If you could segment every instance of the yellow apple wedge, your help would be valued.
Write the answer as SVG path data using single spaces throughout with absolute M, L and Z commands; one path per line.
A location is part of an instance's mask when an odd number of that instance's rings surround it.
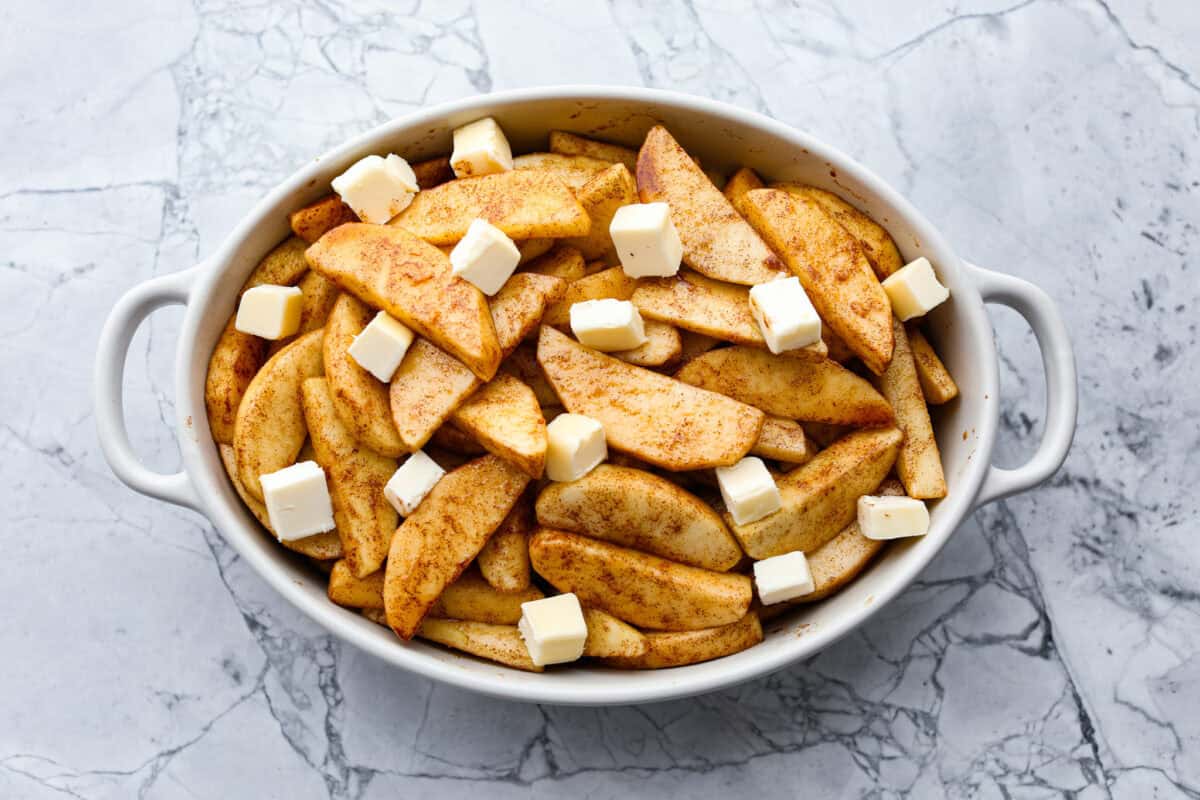
M 745 615 L 752 597 L 751 581 L 747 576 L 713 571 L 686 565 L 584 536 L 548 528 L 538 528 L 530 539 L 530 556 L 534 571 L 560 591 L 575 593 L 583 604 L 601 609 L 634 626 L 663 630 L 691 630 L 728 624 Z
M 746 285 L 752 285 L 768 281 L 785 271 L 785 267 L 760 236 L 738 213 L 700 167 L 663 126 L 659 125 L 649 131 L 639 152 L 636 175 L 639 197 L 643 203 L 667 202 L 683 246 L 683 261 L 690 268 L 711 278 Z
M 890 360 L 893 346 L 891 305 L 857 240 L 813 199 L 777 189 L 756 189 L 745 194 L 741 205 L 749 220 L 799 279 L 823 322 L 834 331 L 874 374 L 882 374 Z
M 755 559 L 763 559 L 797 550 L 811 552 L 832 538 L 855 517 L 858 497 L 874 492 L 892 467 L 903 436 L 897 428 L 880 428 L 853 432 L 836 441 L 806 464 L 777 479 L 782 503 L 781 509 L 755 522 L 738 525 L 726 514 L 726 520 L 745 552 Z
M 476 287 L 452 274 L 449 260 L 441 251 L 401 228 L 351 222 L 333 229 L 308 248 L 306 255 L 311 266 L 373 308 L 384 310 L 420 335 L 430 340 L 468 366 L 476 376 L 485 381 L 493 376 L 502 357 L 486 299 Z
M 549 484 L 539 495 L 535 506 L 538 523 L 543 526 L 583 534 L 660 556 L 675 561 L 716 571 L 727 571 L 742 558 L 742 551 L 718 514 L 703 501 L 666 479 L 642 470 L 609 464 L 602 464 L 580 479 L 570 482 Z
M 720 394 L 701 389 L 586 348 L 550 326 L 542 326 L 537 359 L 567 410 L 594 418 L 603 424 L 609 446 L 662 468 L 678 471 L 730 465 L 743 458 L 757 439 L 765 417 L 761 411 Z
M 528 476 L 498 457 L 488 454 L 447 473 L 397 530 L 392 538 L 386 566 L 384 596 L 386 616 L 389 626 L 404 640 L 416 634 L 422 620 L 446 587 L 455 580 L 475 557 L 518 500 L 529 480 Z

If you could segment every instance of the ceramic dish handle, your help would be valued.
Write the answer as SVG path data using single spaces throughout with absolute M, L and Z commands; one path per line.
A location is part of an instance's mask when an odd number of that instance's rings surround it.
M 1046 419 L 1043 437 L 1034 455 L 1022 466 L 1012 469 L 990 466 L 976 501 L 979 506 L 1031 488 L 1050 477 L 1065 460 L 1075 430 L 1077 407 L 1077 384 L 1074 357 L 1066 326 L 1053 301 L 1043 290 L 1025 280 L 966 264 L 971 276 L 985 302 L 1002 304 L 1013 309 L 1023 316 L 1033 330 L 1041 351 L 1046 381 Z
M 187 305 L 192 284 L 202 267 L 198 266 L 191 269 L 154 278 L 131 289 L 115 304 L 100 334 L 93 383 L 94 403 L 99 439 L 104 455 L 116 476 L 127 485 L 138 492 L 179 505 L 200 511 L 201 505 L 186 473 L 163 474 L 151 470 L 140 461 L 131 446 L 125 424 L 123 400 L 123 377 L 128 348 L 135 333 L 145 319 L 156 309 L 171 304 Z

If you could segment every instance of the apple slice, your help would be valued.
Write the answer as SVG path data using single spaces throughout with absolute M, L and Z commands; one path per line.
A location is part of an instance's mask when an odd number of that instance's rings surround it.
M 247 492 L 258 501 L 264 500 L 259 477 L 293 465 L 308 433 L 300 400 L 300 387 L 304 380 L 322 375 L 323 369 L 322 354 L 323 328 L 302 336 L 276 354 L 259 370 L 248 386 L 238 408 L 232 442 L 236 457 L 238 474 Z
M 891 406 L 869 382 L 831 360 L 823 359 L 779 356 L 760 349 L 734 346 L 710 351 L 694 358 L 679 370 L 676 377 L 686 383 L 726 395 L 776 416 L 792 419 L 862 427 L 892 424 L 895 418 Z
M 558 238 L 586 235 L 590 229 L 590 219 L 570 188 L 551 172 L 531 169 L 514 170 L 485 176 L 457 179 L 417 194 L 408 207 L 388 225 L 403 228 L 433 245 L 453 245 L 463 237 L 472 221 L 483 218 L 513 239 Z
M 543 526 L 583 534 L 647 552 L 682 563 L 717 571 L 727 571 L 739 562 L 742 552 L 718 514 L 704 502 L 668 480 L 643 470 L 603 463 L 581 479 L 565 483 L 550 483 L 539 495 L 536 504 L 537 520 Z
M 387 554 L 391 538 L 398 524 L 398 514 L 384 495 L 384 486 L 397 470 L 397 460 L 379 454 L 363 446 L 344 423 L 334 404 L 331 389 L 326 378 L 311 378 L 303 382 L 301 392 L 304 415 L 318 463 L 325 471 L 328 478 L 337 532 L 341 540 L 346 564 L 354 575 L 361 578 L 378 570 Z
M 691 631 L 651 632 L 645 634 L 645 650 L 641 655 L 609 657 L 604 662 L 609 666 L 625 669 L 660 669 L 698 663 L 733 654 L 749 648 L 761 642 L 764 636 L 759 618 L 755 613 L 748 613 L 738 621 L 722 626 Z
M 360 223 L 350 223 L 332 229 L 306 251 L 311 266 L 370 306 L 385 311 L 466 364 L 482 381 L 490 380 L 499 366 L 501 353 L 486 298 L 476 287 L 452 274 L 448 258 L 442 252 L 401 228 Z
M 726 521 L 748 555 L 756 559 L 763 559 L 797 550 L 811 552 L 828 541 L 855 518 L 858 497 L 874 492 L 892 467 L 903 436 L 897 428 L 881 428 L 854 432 L 836 441 L 806 464 L 777 479 L 782 502 L 782 509 L 754 522 L 738 526 L 727 513 Z
M 395 458 L 410 451 L 401 438 L 392 420 L 389 408 L 388 387 L 360 365 L 349 354 L 350 346 L 375 315 L 374 311 L 351 294 L 342 292 L 327 320 L 323 352 L 325 371 L 334 405 L 342 422 L 356 439 L 375 452 Z
M 601 609 L 635 626 L 663 630 L 691 630 L 727 624 L 745 616 L 752 598 L 752 581 L 745 575 L 716 572 L 682 564 L 580 535 L 541 527 L 530 538 L 530 557 L 535 571 L 561 592 L 574 592 L 583 604 Z
M 471 435 L 490 452 L 508 461 L 533 478 L 540 478 L 544 468 L 548 440 L 545 421 L 533 390 L 517 378 L 505 372 L 501 372 L 462 403 L 450 418 L 453 425 Z
M 734 283 L 752 285 L 769 281 L 785 271 L 785 267 L 760 236 L 737 212 L 698 165 L 662 125 L 657 125 L 649 131 L 639 152 L 636 175 L 639 195 L 643 203 L 666 202 L 683 245 L 683 261 L 690 268 L 709 277 Z
M 757 440 L 765 416 L 761 411 L 720 394 L 689 386 L 681 381 L 623 362 L 585 347 L 551 327 L 543 325 L 539 339 L 538 360 L 567 411 L 592 417 L 602 423 L 610 447 L 669 470 L 693 470 L 734 464 L 744 456 Z
M 891 358 L 893 345 L 891 304 L 857 240 L 815 200 L 806 196 L 795 196 L 779 189 L 755 189 L 744 194 L 741 206 L 752 224 L 797 276 L 822 319 L 875 374 L 882 374 Z
M 385 571 L 384 601 L 388 625 L 402 638 L 408 640 L 417 632 L 422 620 L 447 586 L 455 580 L 475 557 L 518 500 L 529 481 L 528 476 L 498 457 L 487 454 L 446 474 L 397 530 L 392 538 Z

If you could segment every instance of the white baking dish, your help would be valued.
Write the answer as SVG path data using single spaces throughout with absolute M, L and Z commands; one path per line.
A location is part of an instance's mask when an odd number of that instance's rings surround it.
M 289 601 L 337 636 L 395 665 L 439 680 L 500 697 L 553 703 L 606 704 L 653 701 L 705 692 L 759 676 L 812 656 L 859 625 L 901 592 L 935 556 L 965 517 L 982 504 L 1034 486 L 1052 474 L 1065 458 L 1074 430 L 1077 400 L 1073 357 L 1066 329 L 1048 296 L 1031 283 L 966 264 L 921 214 L 871 172 L 828 145 L 765 116 L 710 100 L 669 92 L 619 87 L 558 87 L 491 94 L 439 106 L 377 127 L 302 167 L 258 204 L 209 259 L 200 265 L 135 286 L 115 305 L 100 337 L 95 374 L 96 414 L 102 448 L 116 475 L 134 490 L 202 512 L 260 575 Z M 907 260 L 927 255 L 953 296 L 930 317 L 930 337 L 962 389 L 960 398 L 935 412 L 936 422 L 950 495 L 933 506 L 931 531 L 923 538 L 893 545 L 856 582 L 827 601 L 770 623 L 765 642 L 744 652 L 707 663 L 660 671 L 629 672 L 579 666 L 530 675 L 418 642 L 403 643 L 389 631 L 327 600 L 324 580 L 268 537 L 243 507 L 225 475 L 206 420 L 203 392 L 208 356 L 235 304 L 238 288 L 261 257 L 288 233 L 288 213 L 328 192 L 330 180 L 362 155 L 392 151 L 414 160 L 449 152 L 451 128 L 488 114 L 498 119 L 518 152 L 545 148 L 547 131 L 562 129 L 637 146 L 648 127 L 661 120 L 708 167 L 728 172 L 744 164 L 771 178 L 809 182 L 846 196 L 887 227 Z M 169 476 L 153 472 L 139 462 L 130 448 L 122 411 L 122 378 L 128 345 L 136 329 L 152 310 L 170 303 L 187 306 L 176 354 L 176 412 L 183 471 Z M 989 465 L 999 420 L 997 355 L 984 303 L 1008 304 L 1026 318 L 1038 338 L 1046 370 L 1047 415 L 1043 441 L 1028 463 L 1011 471 Z

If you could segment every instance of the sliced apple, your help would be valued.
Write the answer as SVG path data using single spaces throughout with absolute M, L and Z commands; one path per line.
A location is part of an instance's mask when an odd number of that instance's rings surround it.
M 531 574 L 528 552 L 528 538 L 534 526 L 532 504 L 523 498 L 515 506 L 477 556 L 477 562 L 482 576 L 490 585 L 503 592 L 522 592 L 530 586 Z
M 716 571 L 726 571 L 738 563 L 742 556 L 741 550 L 718 514 L 704 502 L 668 480 L 640 469 L 602 464 L 582 478 L 568 483 L 551 483 L 539 494 L 536 504 L 537 520 L 543 526 L 586 535 L 657 555 L 675 561 Z
M 756 189 L 745 194 L 742 204 L 748 219 L 800 280 L 821 318 L 875 374 L 882 374 L 890 360 L 893 346 L 891 305 L 857 240 L 815 200 L 776 189 Z
M 403 639 L 412 639 L 422 620 L 446 587 L 461 574 L 515 505 L 529 481 L 528 476 L 498 457 L 487 454 L 446 474 L 392 536 L 386 567 L 384 596 L 388 625 Z
M 611 352 L 612 356 L 633 365 L 644 367 L 659 367 L 677 360 L 682 350 L 682 344 L 679 332 L 674 326 L 654 320 L 645 320 L 644 324 L 645 342 L 636 348 L 628 350 Z
M 314 535 L 295 540 L 280 540 L 280 544 L 289 549 L 316 560 L 340 559 L 343 553 L 340 539 L 335 530 Z M 250 495 L 237 472 L 236 454 L 232 445 L 220 444 L 219 449 L 222 462 L 237 493 L 252 514 L 270 534 L 274 535 L 266 507 L 263 502 Z M 298 460 L 305 460 L 302 450 Z
M 590 416 L 603 424 L 609 446 L 655 465 L 675 471 L 732 465 L 745 455 L 757 440 L 764 418 L 761 411 L 720 394 L 693 387 L 682 382 L 590 350 L 549 326 L 542 326 L 537 358 L 560 399 L 569 411 Z
M 724 196 L 728 199 L 735 210 L 744 215 L 740 205 L 745 195 L 751 190 L 764 188 L 765 185 L 759 176 L 752 170 L 746 167 L 742 167 L 730 177 L 723 189 Z
M 355 576 L 363 577 L 378 570 L 387 554 L 391 538 L 398 524 L 398 514 L 384 495 L 384 487 L 397 470 L 397 460 L 379 454 L 362 445 L 344 423 L 334 402 L 327 378 L 310 378 L 302 384 L 302 405 L 317 460 L 327 474 L 337 531 L 342 543 L 345 561 Z
M 678 371 L 677 378 L 683 382 L 726 395 L 779 417 L 861 427 L 887 425 L 894 421 L 893 409 L 869 382 L 834 362 L 827 359 L 776 356 L 764 350 L 736 346 L 709 351 L 691 360 Z
M 701 569 L 572 533 L 540 527 L 530 539 L 530 556 L 534 571 L 562 592 L 574 592 L 584 605 L 599 608 L 635 626 L 663 630 L 691 630 L 728 624 L 746 615 L 752 596 L 752 584 L 747 576 Z
M 631 299 L 638 281 L 627 276 L 620 267 L 610 267 L 576 280 L 568 285 L 562 298 L 548 308 L 543 319 L 543 324 L 557 326 L 565 326 L 569 324 L 571 306 L 576 303 L 592 300 L 609 298 L 621 300 Z
M 592 608 L 584 608 L 583 613 L 587 630 L 583 654 L 590 657 L 610 658 L 614 657 L 633 658 L 643 655 L 647 648 L 646 635 L 626 623 L 603 611 Z
M 258 372 L 250 383 L 238 408 L 232 442 L 236 455 L 238 473 L 248 493 L 259 501 L 264 500 L 259 477 L 293 465 L 308 433 L 300 400 L 300 387 L 305 379 L 323 375 L 322 345 L 324 333 L 322 329 L 302 336 L 270 359 Z
M 638 656 L 622 656 L 606 658 L 604 663 L 615 668 L 632 669 L 655 669 L 676 667 L 703 662 L 733 654 L 751 647 L 763 641 L 763 632 L 758 616 L 754 613 L 748 613 L 739 620 L 723 626 L 691 631 L 661 632 L 650 632 L 646 634 L 646 651 Z
M 485 297 L 475 286 L 451 274 L 449 260 L 441 251 L 400 228 L 359 223 L 349 223 L 333 229 L 307 250 L 307 257 L 314 268 L 372 307 L 384 310 L 464 363 L 482 380 L 489 380 L 498 368 L 501 354 Z
M 737 526 L 726 513 L 726 521 L 747 554 L 756 559 L 762 559 L 797 550 L 811 552 L 832 538 L 855 517 L 858 498 L 874 491 L 884 479 L 894 463 L 903 436 L 897 428 L 882 428 L 853 432 L 835 442 L 806 464 L 776 479 L 782 502 L 781 509 L 755 522 Z
M 536 330 L 548 309 L 565 295 L 568 285 L 566 281 L 557 277 L 530 272 L 520 272 L 511 276 L 501 289 L 488 303 L 502 357 L 507 357 L 519 344 Z
M 428 613 L 430 617 L 458 619 L 496 624 L 517 625 L 522 615 L 521 603 L 541 599 L 546 595 L 534 585 L 514 592 L 502 592 L 485 581 L 476 570 L 467 570 L 444 590 Z
M 403 228 L 434 245 L 451 245 L 460 240 L 474 219 L 484 219 L 514 239 L 557 238 L 587 235 L 591 222 L 570 188 L 552 173 L 541 170 L 515 170 L 478 177 L 458 179 L 418 193 L 407 209 L 388 224 Z
M 624 164 L 631 172 L 636 169 L 637 151 L 632 148 L 588 138 L 564 131 L 551 131 L 549 135 L 549 148 L 551 152 L 567 155 L 582 155 L 608 162 Z
M 948 402 L 959 395 L 959 390 L 951 375 L 920 329 L 914 326 L 907 326 L 906 328 L 923 394 L 927 403 L 931 405 L 940 405 Z
M 671 217 L 682 241 L 684 263 L 695 271 L 712 278 L 738 284 L 751 285 L 769 281 L 785 270 L 784 266 L 759 235 L 737 212 L 698 165 L 662 125 L 649 130 L 639 153 L 636 173 L 639 196 L 643 203 L 666 202 L 670 205 Z
M 338 195 L 332 193 L 292 213 L 289 218 L 290 225 L 294 234 L 310 244 L 316 241 L 328 231 L 342 224 L 359 221 L 352 209 L 344 203 Z
M 482 384 L 465 365 L 423 339 L 413 343 L 392 380 L 389 392 L 392 421 L 406 447 L 411 450 L 421 448 L 464 401 Z M 560 279 L 535 273 L 516 273 L 491 300 L 489 307 L 502 356 L 507 356 L 535 329 L 549 307 L 565 292 L 565 283 Z
M 611 165 L 607 162 L 584 155 L 569 155 L 549 152 L 534 152 L 514 157 L 514 170 L 535 170 L 547 173 L 557 178 L 570 188 L 577 191 L 596 175 Z
M 843 226 L 859 243 L 878 278 L 882 280 L 904 266 L 904 262 L 894 242 L 885 229 L 866 214 L 836 194 L 813 186 L 791 183 L 778 183 L 771 186 L 796 195 L 811 198 Z
M 351 294 L 342 293 L 334 306 L 327 323 L 323 355 L 326 375 L 334 405 L 342 422 L 356 439 L 375 452 L 394 458 L 410 451 L 401 438 L 392 419 L 389 406 L 388 387 L 360 365 L 349 354 L 350 346 L 375 315 L 374 311 Z
M 210 357 L 205 384 L 205 404 L 209 424 L 214 440 L 220 444 L 233 443 L 235 423 L 238 410 L 246 391 L 265 361 L 267 350 L 267 342 L 259 337 L 237 331 L 234 325 L 235 315 L 230 317 Z
M 359 577 L 345 559 L 341 559 L 334 563 L 329 575 L 327 594 L 330 600 L 336 604 L 346 607 L 364 609 L 383 609 L 384 571 L 377 570 L 365 576 Z
M 816 447 L 807 437 L 802 426 L 793 420 L 767 415 L 759 437 L 750 453 L 755 455 L 797 465 L 805 463 L 815 455 Z
M 405 447 L 411 451 L 419 450 L 449 418 L 453 411 L 482 384 L 467 366 L 424 339 L 415 339 L 393 377 L 388 390 L 391 418 Z
M 883 395 L 895 410 L 896 424 L 905 435 L 896 459 L 896 471 L 909 496 L 919 499 L 938 499 L 946 496 L 947 490 L 939 449 L 935 438 L 929 413 L 922 391 L 914 359 L 903 324 L 898 320 L 894 320 L 895 349 L 892 360 L 884 374 L 877 379 L 877 384 Z
M 561 402 L 537 361 L 536 350 L 536 343 L 530 342 L 519 345 L 502 364 L 501 369 L 520 379 L 534 391 L 539 403 L 544 409 L 549 406 L 560 406 Z
M 538 258 L 530 262 L 524 269 L 529 272 L 552 276 L 571 282 L 586 276 L 585 260 L 579 250 L 573 247 L 560 244 Z
M 452 424 L 471 435 L 490 452 L 510 462 L 533 478 L 540 478 L 544 468 L 547 445 L 546 423 L 534 392 L 518 379 L 505 372 L 501 372 L 462 403 L 451 415 Z
M 532 672 L 542 672 L 543 668 L 533 664 L 518 628 L 513 625 L 501 625 L 452 619 L 427 618 L 423 621 L 415 634 L 419 637 L 479 657 L 521 670 Z
M 631 172 L 623 164 L 613 164 L 592 177 L 576 191 L 576 196 L 591 220 L 591 229 L 585 237 L 566 239 L 566 243 L 578 248 L 584 258 L 589 260 L 603 257 L 611 261 L 616 261 L 616 253 L 609 231 L 612 219 L 620 207 L 638 202 L 637 186 Z

